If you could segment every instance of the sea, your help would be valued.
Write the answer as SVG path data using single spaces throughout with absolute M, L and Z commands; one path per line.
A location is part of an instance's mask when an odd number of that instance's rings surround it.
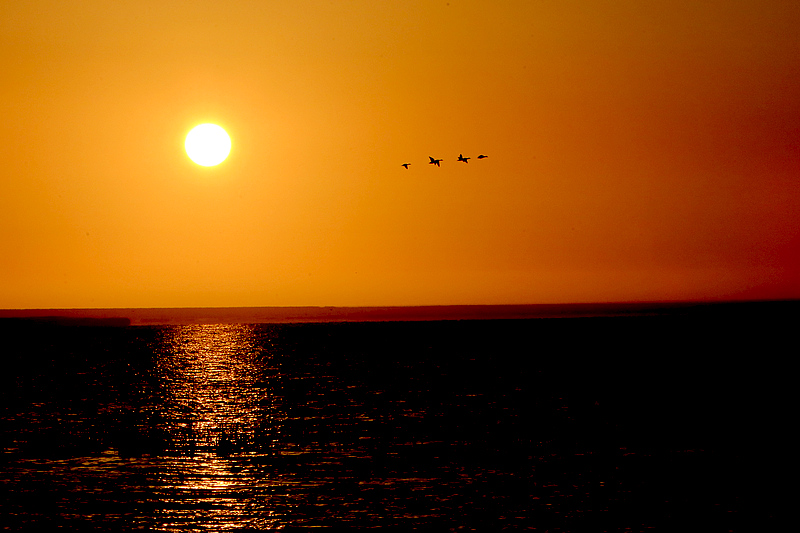
M 392 531 L 535 531 L 541 532 L 772 531 L 788 505 L 783 483 L 790 474 L 793 378 L 799 302 L 760 302 L 687 312 L 639 312 L 620 315 L 487 319 L 345 321 L 331 322 L 142 324 L 30 319 L 0 319 L 0 440 L 0 528 L 7 530 L 156 531 L 342 531 L 376 529 Z

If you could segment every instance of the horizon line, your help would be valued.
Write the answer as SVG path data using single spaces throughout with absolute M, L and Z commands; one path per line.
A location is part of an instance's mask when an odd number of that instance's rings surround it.
M 799 305 L 800 300 L 790 299 L 769 300 L 704 300 L 609 302 L 517 304 L 450 304 L 391 306 L 254 306 L 222 307 L 58 308 L 0 309 L 0 319 L 65 320 L 129 320 L 129 325 L 166 325 L 272 323 L 379 322 L 403 321 L 482 320 L 635 316 L 669 316 L 705 314 L 711 312 L 722 312 L 769 305 Z

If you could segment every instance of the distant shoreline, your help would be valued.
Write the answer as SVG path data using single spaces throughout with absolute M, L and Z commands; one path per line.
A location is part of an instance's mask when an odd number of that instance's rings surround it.
M 701 316 L 718 317 L 726 315 L 799 313 L 800 300 L 778 300 L 774 301 L 616 303 L 574 304 L 482 305 L 339 307 L 252 307 L 230 308 L 144 308 L 84 309 L 46 309 L 0 310 L 0 322 L 19 321 L 55 324 L 59 325 L 116 326 L 216 324 L 369 322 L 465 320 L 490 320 L 642 316 Z

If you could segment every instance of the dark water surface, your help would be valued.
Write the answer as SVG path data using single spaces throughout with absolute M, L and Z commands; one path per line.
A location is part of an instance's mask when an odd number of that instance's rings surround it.
M 322 324 L 157 326 L 114 328 L 15 324 L 1 328 L 4 346 L 0 422 L 3 453 L 0 462 L 0 526 L 9 529 L 72 528 L 86 530 L 224 531 L 387 528 L 404 531 L 746 531 L 769 528 L 775 509 L 775 471 L 780 469 L 780 426 L 784 424 L 783 351 L 790 334 L 770 317 L 720 320 L 652 317 Z

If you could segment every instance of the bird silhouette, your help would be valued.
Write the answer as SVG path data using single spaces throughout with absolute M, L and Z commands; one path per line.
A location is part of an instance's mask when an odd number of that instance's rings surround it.
M 408 168 L 410 164 L 411 163 L 405 163 L 400 165 L 402 166 L 406 169 L 408 169 Z
M 483 155 L 482 154 L 477 157 L 479 159 L 487 158 L 489 156 Z
M 433 157 L 429 156 L 430 161 L 429 164 L 433 164 L 437 166 L 437 167 L 440 166 L 440 162 L 444 159 L 434 159 Z
M 466 163 L 468 163 L 468 160 L 472 158 L 468 157 L 465 158 L 462 154 L 461 154 L 459 154 L 458 161 L 462 161 Z

